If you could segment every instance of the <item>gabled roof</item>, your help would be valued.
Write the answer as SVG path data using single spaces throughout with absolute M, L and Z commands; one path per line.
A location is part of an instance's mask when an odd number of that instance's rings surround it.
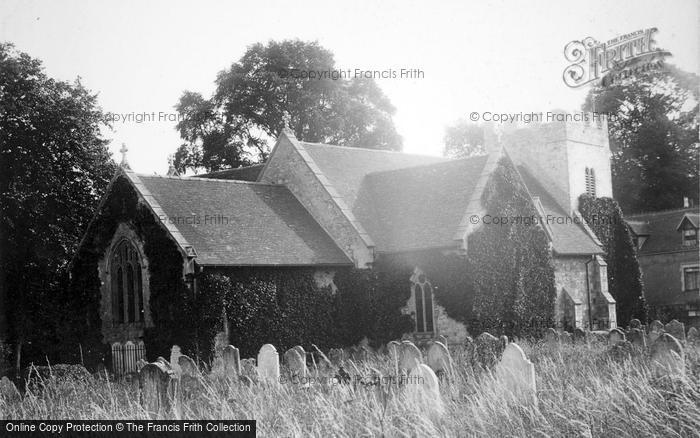
M 219 179 L 234 180 L 254 182 L 258 180 L 258 176 L 264 167 L 264 164 L 251 165 L 253 166 L 242 167 L 211 172 L 206 174 L 196 175 L 197 178 Z
M 277 185 L 205 178 L 168 177 L 148 175 L 137 175 L 129 173 L 128 175 L 145 200 L 164 222 L 178 241 L 186 242 L 196 250 L 197 256 L 196 260 L 199 265 L 247 266 L 251 265 L 276 266 L 352 265 L 350 261 L 286 187 Z
M 455 246 L 455 234 L 465 214 L 467 206 L 487 160 L 487 155 L 466 159 L 452 160 L 401 169 L 370 173 L 364 178 L 357 196 L 353 211 L 373 239 L 378 252 L 397 252 Z
M 542 207 L 544 215 L 542 219 L 551 237 L 553 248 L 556 254 L 565 255 L 603 254 L 603 250 L 588 233 L 581 224 L 582 220 L 577 217 L 573 217 L 562 209 L 556 201 L 534 176 L 530 174 L 524 166 L 518 166 L 518 170 L 528 190 L 533 197 L 538 197 Z
M 638 235 L 637 230 L 642 225 L 646 230 L 646 234 L 649 236 L 639 251 L 640 255 L 647 254 L 680 251 L 698 251 L 698 246 L 683 246 L 681 233 L 678 229 L 684 218 L 697 224 L 700 213 L 700 206 L 695 206 L 687 208 L 634 214 L 625 217 L 626 222 Z

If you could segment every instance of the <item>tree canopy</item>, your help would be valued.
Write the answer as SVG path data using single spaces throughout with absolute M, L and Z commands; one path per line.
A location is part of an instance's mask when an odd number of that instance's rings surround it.
M 59 297 L 52 293 L 60 282 L 65 268 L 72 256 L 116 168 L 99 131 L 105 119 L 96 101 L 96 96 L 87 90 L 77 81 L 70 83 L 55 80 L 45 75 L 40 61 L 18 51 L 10 44 L 0 44 L 0 196 L 0 249 L 0 311 L 12 316 L 8 325 L 14 329 L 9 335 L 17 340 L 30 335 L 40 339 L 45 333 L 47 342 L 53 335 L 50 318 L 44 321 L 45 313 Z
M 373 80 L 353 77 L 334 77 L 331 73 L 338 72 L 332 53 L 315 42 L 287 40 L 281 42 L 271 41 L 265 45 L 258 43 L 250 46 L 242 57 L 217 75 L 215 92 L 209 100 L 197 92 L 185 91 L 176 106 L 181 120 L 176 127 L 184 141 L 173 156 L 173 165 L 180 171 L 205 169 L 211 171 L 251 164 L 266 160 L 272 141 L 282 130 L 286 121 L 299 140 L 339 145 L 394 150 L 401 150 L 402 142 L 391 119 L 396 109 Z M 311 72 L 318 77 L 309 78 Z
M 595 111 L 612 115 L 608 121 L 608 125 L 612 154 L 613 195 L 625 212 L 648 211 L 682 207 L 683 197 L 688 197 L 697 201 L 699 188 L 698 171 L 698 109 L 700 80 L 696 74 L 686 72 L 667 64 L 663 70 L 648 70 L 606 85 L 599 85 L 591 89 L 583 106 L 584 111 Z

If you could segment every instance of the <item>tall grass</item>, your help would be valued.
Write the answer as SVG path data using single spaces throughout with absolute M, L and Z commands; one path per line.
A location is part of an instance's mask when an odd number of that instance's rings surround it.
M 404 388 L 393 385 L 367 386 L 360 384 L 341 385 L 320 383 L 305 387 L 293 384 L 244 386 L 213 375 L 207 377 L 193 396 L 177 403 L 167 417 L 175 419 L 256 419 L 259 433 L 265 436 L 492 436 L 500 437 L 595 436 L 617 437 L 666 436 L 700 436 L 700 354 L 692 348 L 686 349 L 686 377 L 682 379 L 661 378 L 654 375 L 648 358 L 643 355 L 630 358 L 613 358 L 603 345 L 582 346 L 565 345 L 558 349 L 539 344 L 519 342 L 536 369 L 538 405 L 534 406 L 521 405 L 491 373 L 474 369 L 459 348 L 452 352 L 455 362 L 455 372 L 441 383 L 442 413 L 413 400 Z M 115 382 L 93 377 L 84 380 L 48 381 L 25 393 L 21 399 L 0 399 L 0 419 L 147 419 L 149 415 L 139 406 L 138 383 L 123 381 Z M 393 360 L 384 355 L 378 355 L 358 363 L 348 361 L 343 366 L 352 375 L 371 375 L 374 368 L 386 376 L 395 375 Z

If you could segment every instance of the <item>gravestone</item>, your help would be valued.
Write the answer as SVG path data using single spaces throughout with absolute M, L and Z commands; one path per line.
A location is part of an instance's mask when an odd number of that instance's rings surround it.
M 21 397 L 19 392 L 13 382 L 4 375 L 0 380 L 0 399 L 4 399 L 8 402 L 12 402 L 19 399 Z
M 178 358 L 178 365 L 181 371 L 180 378 L 180 390 L 184 397 L 188 398 L 197 393 L 201 389 L 200 374 L 197 366 L 193 359 L 186 355 L 180 355 Z
M 171 347 L 171 351 L 170 358 L 169 362 L 173 370 L 177 376 L 179 376 L 181 372 L 180 368 L 178 364 L 178 360 L 181 355 L 181 350 L 179 346 L 178 345 L 174 345 Z
M 284 356 L 285 362 L 287 366 L 292 377 L 303 378 L 306 376 L 306 365 L 299 352 L 297 348 L 291 348 L 285 352 Z
M 632 343 L 633 347 L 638 350 L 646 350 L 646 337 L 644 333 L 641 329 L 637 328 L 631 328 L 627 335 L 628 340 Z
M 264 344 L 261 348 L 258 354 L 257 363 L 258 364 L 257 368 L 258 376 L 261 381 L 274 385 L 279 384 L 280 371 L 279 366 L 279 356 L 274 346 L 270 344 Z
M 630 329 L 640 329 L 642 328 L 642 324 L 640 320 L 635 318 L 631 320 L 629 324 Z
M 435 342 L 428 348 L 427 355 L 427 365 L 439 376 L 451 373 L 451 359 L 447 347 L 443 344 L 439 342 Z
M 420 406 L 421 411 L 434 413 L 439 415 L 443 413 L 444 409 L 440 395 L 439 385 L 439 381 L 436 375 L 430 367 L 421 363 L 412 369 L 409 374 L 407 380 L 407 394 L 411 402 Z
M 664 326 L 659 320 L 655 320 L 650 323 L 649 328 L 649 332 L 656 332 L 660 333 L 664 330 Z
M 585 344 L 586 342 L 586 333 L 583 329 L 579 328 L 575 328 L 573 332 L 573 339 L 574 343 L 579 344 Z
M 181 355 L 178 359 L 178 364 L 181 370 L 182 376 L 199 377 L 199 371 L 197 366 L 193 359 L 186 355 Z
M 662 333 L 655 341 L 651 348 L 651 360 L 654 368 L 657 374 L 665 376 L 672 375 L 685 375 L 685 370 L 684 353 L 683 348 L 679 341 L 674 337 L 667 333 Z
M 700 346 L 700 332 L 697 328 L 693 327 L 691 327 L 688 331 L 686 340 L 689 345 Z
M 403 341 L 401 344 L 401 357 L 399 363 L 399 368 L 409 372 L 419 364 L 423 362 L 422 355 L 420 351 L 412 342 L 408 341 Z
M 625 341 L 627 339 L 623 331 L 617 328 L 612 328 L 608 333 L 608 342 L 610 345 L 614 345 L 619 342 Z
M 141 404 L 148 413 L 151 418 L 158 417 L 167 413 L 170 409 L 170 401 L 168 393 L 171 378 L 173 374 L 172 370 L 161 362 L 156 362 L 145 365 L 139 372 L 139 385 L 141 396 Z
M 257 371 L 256 360 L 252 358 L 241 359 L 241 367 L 243 375 L 257 377 Z
M 477 337 L 475 341 L 475 351 L 478 364 L 482 366 L 485 369 L 490 369 L 498 361 L 503 350 L 503 342 L 494 336 L 487 332 L 484 332 Z
M 664 326 L 664 331 L 669 334 L 676 338 L 676 339 L 682 343 L 686 341 L 685 328 L 684 324 L 675 319 Z
M 537 404 L 535 372 L 534 364 L 528 360 L 521 348 L 516 343 L 509 343 L 504 352 L 501 359 L 495 368 L 495 375 L 498 382 L 503 384 L 515 397 L 522 404 Z
M 222 352 L 223 368 L 227 377 L 232 378 L 237 378 L 241 373 L 240 356 L 239 349 L 231 345 L 229 345 L 224 348 Z
M 560 343 L 560 338 L 559 334 L 555 329 L 550 327 L 545 332 L 544 339 L 547 346 L 551 348 L 558 348 Z

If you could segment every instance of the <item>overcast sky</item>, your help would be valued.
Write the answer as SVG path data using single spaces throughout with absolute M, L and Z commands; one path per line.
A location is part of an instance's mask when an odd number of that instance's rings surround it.
M 156 2 L 116 1 L 55 1 L 0 0 L 0 41 L 12 42 L 21 50 L 42 60 L 49 76 L 70 81 L 80 76 L 84 85 L 96 93 L 104 111 L 118 113 L 174 113 L 173 107 L 184 90 L 197 91 L 208 97 L 213 91 L 216 74 L 240 58 L 249 44 L 291 38 L 316 40 L 335 54 L 337 68 L 374 70 L 416 68 L 425 72 L 422 79 L 390 79 L 377 81 L 396 107 L 395 123 L 404 140 L 404 151 L 440 155 L 445 126 L 474 112 L 536 112 L 559 108 L 571 111 L 579 109 L 588 88 L 570 89 L 562 82 L 562 73 L 567 64 L 562 50 L 569 41 L 590 37 L 603 41 L 641 29 L 657 27 L 656 45 L 673 53 L 669 61 L 688 71 L 699 72 L 699 1 L 516 1 L 345 1 L 170 1 Z M 140 173 L 166 173 L 168 157 L 181 142 L 173 121 L 142 123 L 116 123 L 113 132 L 106 132 L 116 159 L 122 141 L 128 145 L 131 168 Z

